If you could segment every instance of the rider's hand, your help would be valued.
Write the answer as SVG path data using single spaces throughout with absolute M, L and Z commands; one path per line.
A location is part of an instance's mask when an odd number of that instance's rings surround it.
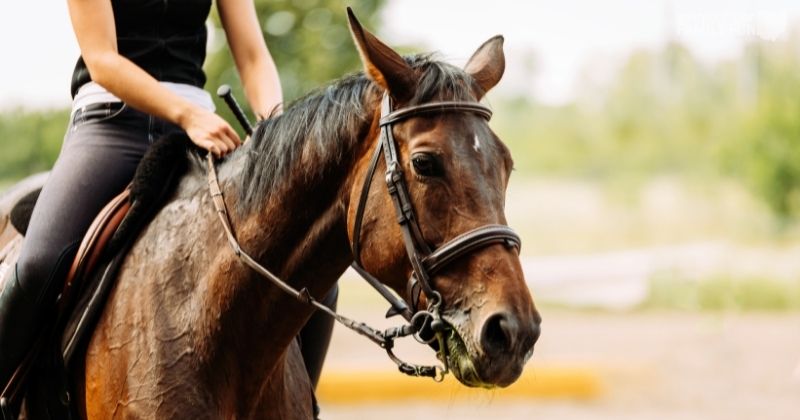
M 218 157 L 222 157 L 239 147 L 242 143 L 238 135 L 226 121 L 216 114 L 198 107 L 191 110 L 181 123 L 182 128 L 184 129 L 194 144 L 212 153 Z

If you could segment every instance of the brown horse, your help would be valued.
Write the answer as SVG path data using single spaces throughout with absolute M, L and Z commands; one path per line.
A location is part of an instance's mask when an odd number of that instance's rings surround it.
M 312 417 L 312 390 L 295 337 L 312 313 L 310 307 L 292 298 L 241 263 L 228 244 L 206 187 L 204 166 L 196 159 L 171 200 L 144 230 L 129 253 L 87 349 L 82 403 L 87 418 L 249 418 L 304 419 Z M 354 259 L 352 244 L 360 240 L 360 264 L 406 300 L 411 301 L 406 285 L 412 270 L 390 196 L 377 178 L 370 183 L 359 238 L 354 238 L 356 209 L 379 136 L 380 103 L 387 91 L 397 109 L 437 101 L 477 102 L 498 83 L 504 71 L 503 38 L 494 36 L 476 51 L 463 70 L 424 56 L 402 57 L 363 29 L 351 14 L 351 29 L 366 71 L 340 80 L 298 101 L 279 116 L 260 123 L 252 139 L 219 165 L 220 184 L 239 243 L 261 264 L 297 288 L 307 287 L 312 296 L 323 297 Z M 505 189 L 513 166 L 509 151 L 480 116 L 467 112 L 441 112 L 412 116 L 396 123 L 392 129 L 404 176 L 424 242 L 433 249 L 469 230 L 488 224 L 504 224 Z M 456 377 L 467 386 L 506 386 L 518 379 L 538 337 L 540 319 L 524 279 L 516 250 L 494 243 L 457 258 L 431 278 L 432 287 L 441 294 L 447 359 Z M 426 306 L 424 295 L 417 307 Z

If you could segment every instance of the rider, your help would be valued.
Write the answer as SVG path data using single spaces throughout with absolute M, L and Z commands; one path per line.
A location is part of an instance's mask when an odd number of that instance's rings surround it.
M 207 41 L 206 23 L 212 0 L 175 1 L 67 0 L 72 23 L 81 52 L 72 77 L 72 114 L 61 151 L 35 206 L 19 259 L 0 293 L 0 391 L 5 386 L 38 332 L 43 305 L 52 305 L 83 235 L 99 210 L 129 183 L 139 162 L 153 141 L 167 133 L 183 130 L 194 144 L 220 157 L 230 153 L 241 144 L 240 138 L 228 123 L 216 114 L 210 95 L 202 89 L 206 79 L 202 67 L 205 57 Z M 217 0 L 218 9 L 250 106 L 261 119 L 280 109 L 282 93 L 276 68 L 262 36 L 253 0 Z M 322 354 L 312 354 L 311 377 L 316 380 L 330 333 L 330 322 L 320 334 L 325 343 L 312 343 L 323 348 Z

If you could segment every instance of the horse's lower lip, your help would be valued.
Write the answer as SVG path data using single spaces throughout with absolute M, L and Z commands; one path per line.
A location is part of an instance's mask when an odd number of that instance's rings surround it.
M 457 379 L 463 384 L 471 387 L 494 388 L 495 384 L 490 384 L 483 381 L 478 373 L 461 336 L 453 326 L 449 325 L 444 334 L 446 335 L 445 342 L 447 352 L 445 356 L 447 360 L 447 365 Z

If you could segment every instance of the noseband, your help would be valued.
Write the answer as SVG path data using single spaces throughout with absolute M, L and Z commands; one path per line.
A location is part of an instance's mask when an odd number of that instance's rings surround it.
M 489 120 L 492 114 L 491 110 L 478 102 L 442 101 L 406 107 L 393 111 L 390 96 L 385 93 L 382 100 L 380 120 L 380 136 L 363 184 L 355 216 L 352 247 L 354 257 L 353 268 L 391 304 L 387 317 L 401 314 L 409 324 L 380 331 L 336 313 L 313 298 L 305 287 L 299 290 L 286 283 L 257 262 L 242 249 L 235 236 L 218 183 L 212 155 L 207 153 L 208 180 L 211 197 L 233 251 L 245 264 L 297 299 L 328 314 L 344 325 L 380 345 L 398 366 L 401 372 L 414 376 L 428 376 L 440 381 L 449 370 L 444 335 L 446 327 L 441 318 L 442 295 L 433 288 L 431 278 L 445 266 L 464 255 L 494 244 L 502 244 L 520 251 L 520 237 L 507 225 L 489 224 L 464 232 L 433 250 L 424 239 L 409 194 L 392 129 L 393 124 L 421 115 L 448 113 L 472 113 Z M 383 155 L 387 170 L 385 180 L 403 236 L 406 252 L 413 270 L 407 286 L 410 303 L 399 298 L 362 266 L 360 240 L 364 214 L 370 189 L 381 155 Z M 411 365 L 397 358 L 392 351 L 394 339 L 412 334 L 419 341 L 436 347 L 444 367 Z M 422 292 L 426 296 L 427 310 L 419 310 L 419 299 Z

